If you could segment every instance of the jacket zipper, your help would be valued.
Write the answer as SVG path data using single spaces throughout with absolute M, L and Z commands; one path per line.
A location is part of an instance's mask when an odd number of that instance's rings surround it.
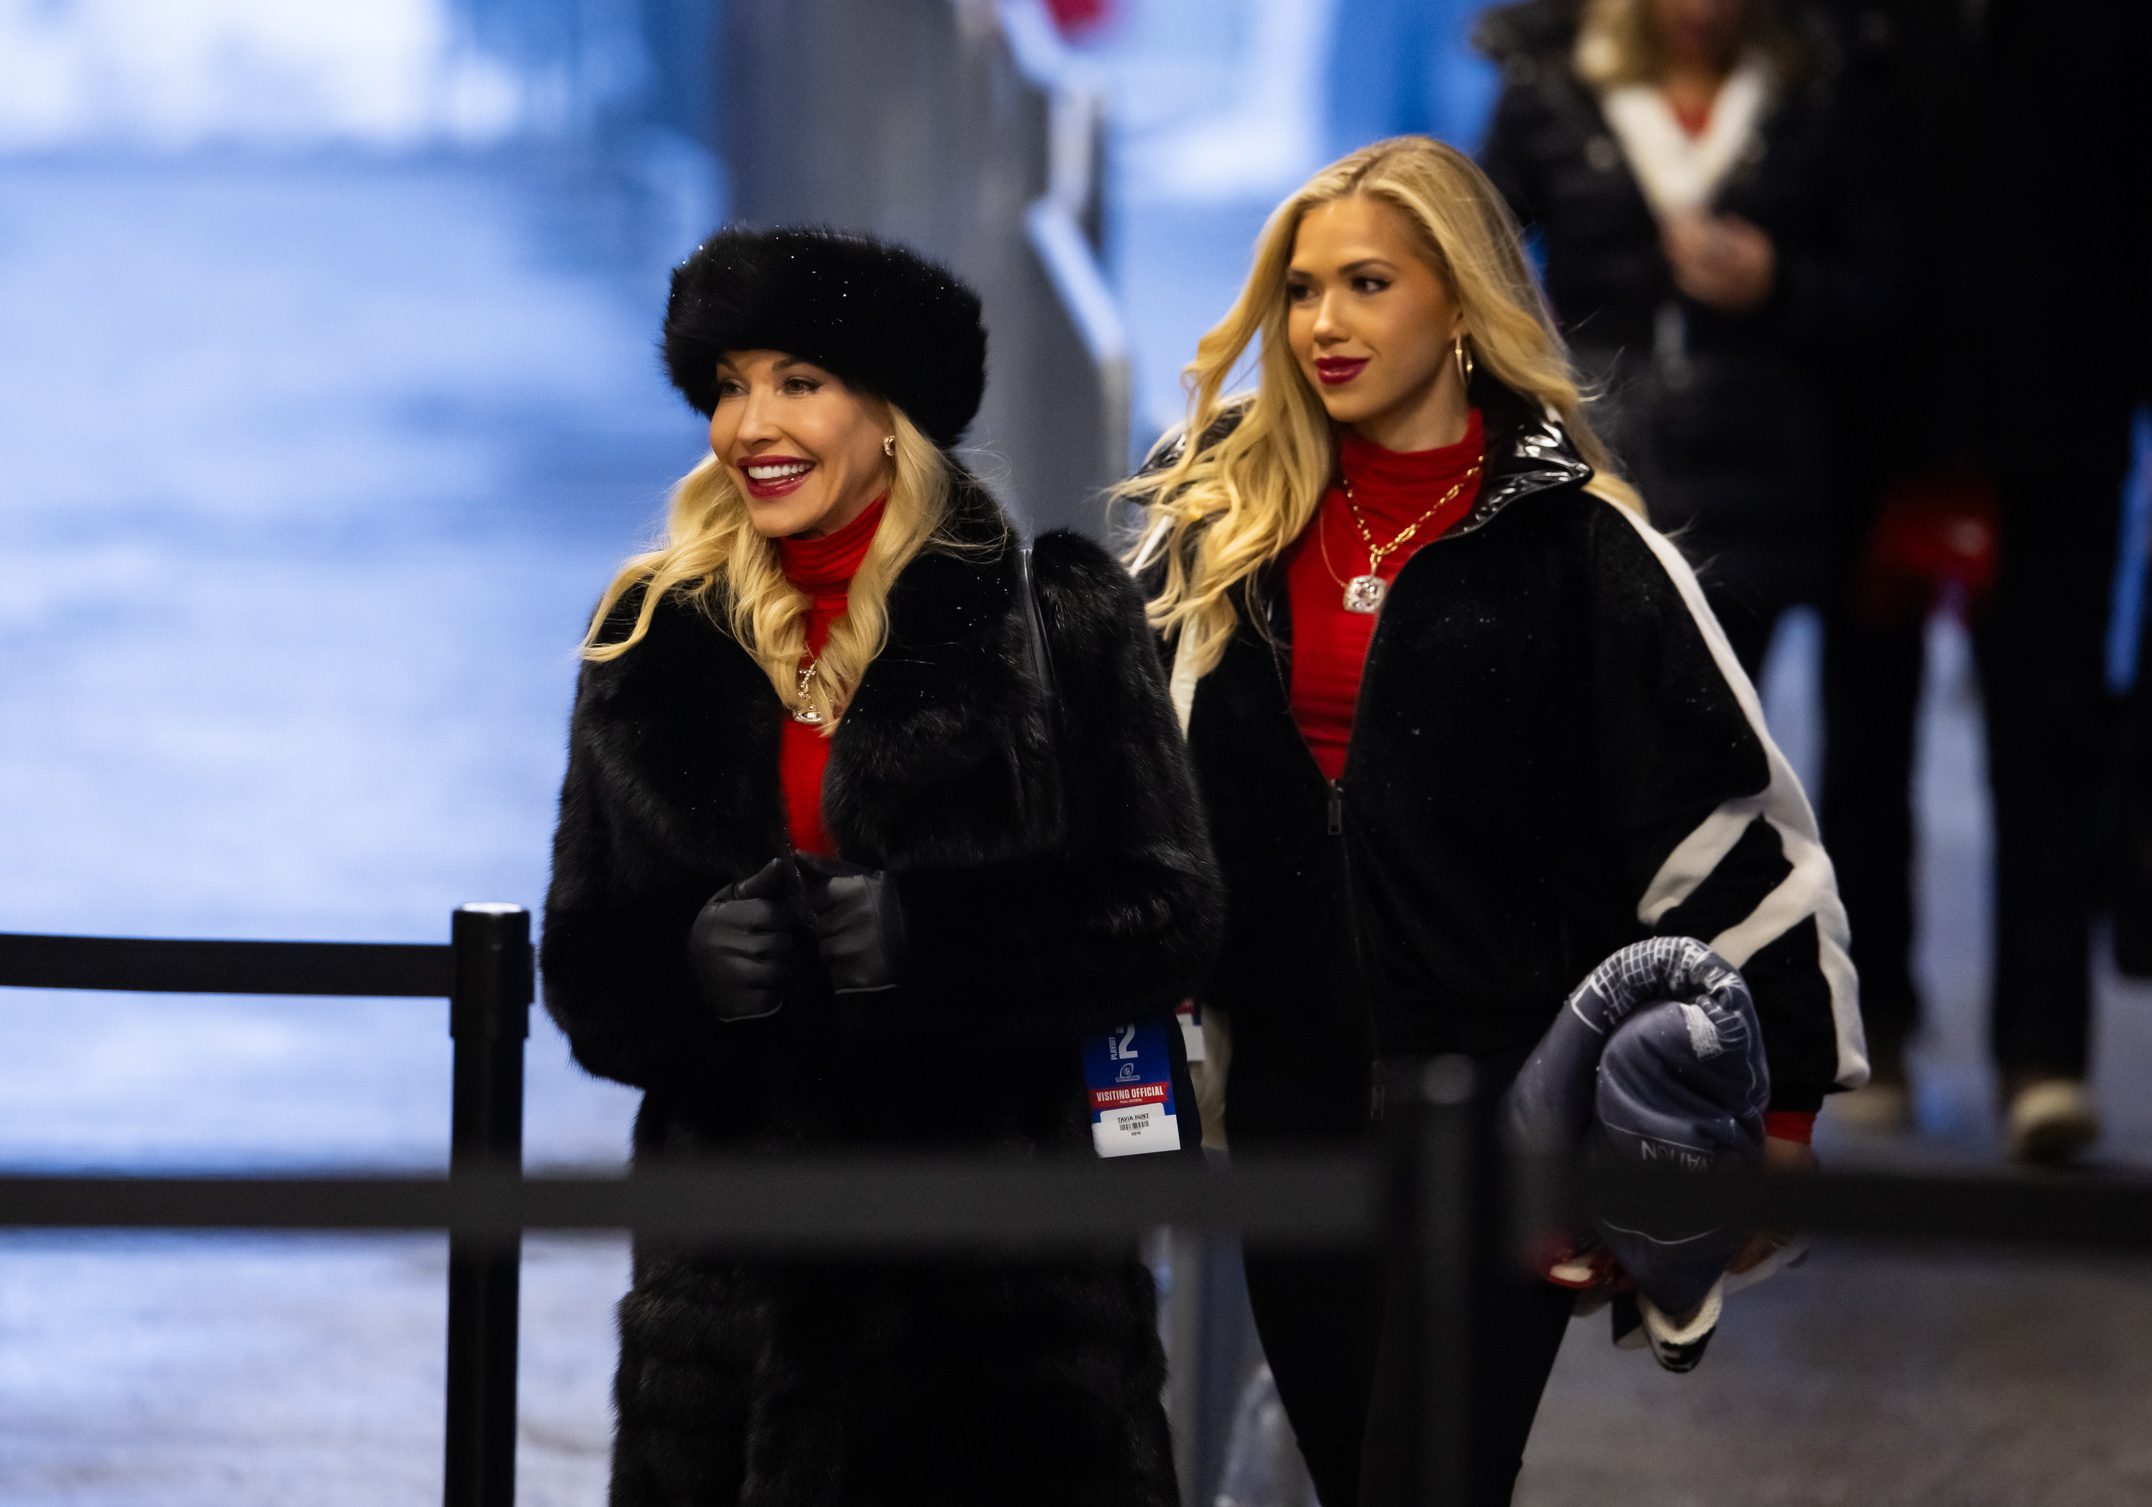
M 1326 835 L 1338 844 L 1338 863 L 1344 889 L 1344 910 L 1348 936 L 1348 949 L 1360 986 L 1360 1003 L 1370 1056 L 1368 1071 L 1369 1114 L 1372 1121 L 1384 1118 L 1385 1088 L 1372 986 L 1358 916 L 1356 890 L 1348 843 L 1344 833 L 1344 775 L 1332 780 L 1324 774 L 1293 718 L 1289 671 L 1282 648 L 1273 632 L 1270 642 L 1272 663 L 1292 732 L 1311 768 L 1324 783 L 1327 797 Z M 1375 662 L 1376 649 L 1382 638 L 1382 619 L 1378 617 L 1362 667 L 1363 686 Z M 1425 544 L 1413 556 L 1460 536 L 1453 531 Z M 1351 768 L 1351 738 L 1348 734 L 1346 769 Z M 1412 562 L 1409 557 L 1400 567 L 1399 578 Z
M 1293 715 L 1289 672 L 1282 647 L 1273 633 L 1270 639 L 1270 655 L 1280 691 L 1283 709 L 1295 741 L 1311 769 L 1323 783 L 1326 796 L 1326 837 L 1336 845 L 1348 946 L 1370 1055 L 1368 1065 L 1368 1113 L 1371 1120 L 1380 1120 L 1384 1109 L 1381 1059 L 1376 1046 L 1376 1022 L 1357 912 L 1356 892 L 1349 847 L 1344 834 L 1344 779 L 1327 777 L 1306 742 Z
M 1287 718 L 1296 741 L 1327 792 L 1327 836 L 1338 844 L 1339 871 L 1342 877 L 1349 952 L 1360 983 L 1360 1002 L 1370 1055 L 1368 1070 L 1369 1113 L 1372 1120 L 1382 1119 L 1385 1107 L 1385 1093 L 1371 981 L 1364 956 L 1349 846 L 1344 833 L 1344 777 L 1332 780 L 1325 776 L 1293 717 L 1289 674 L 1284 654 L 1274 632 L 1269 635 L 1270 655 Z M 1472 534 L 1493 517 L 1492 513 L 1475 524 L 1470 515 L 1456 528 L 1413 551 L 1414 559 L 1424 551 Z M 1379 615 L 1362 668 L 1363 686 L 1374 664 L 1376 649 L 1382 639 L 1382 620 Z M 1391 591 L 1414 561 L 1408 557 L 1400 566 Z M 1351 739 L 1348 735 L 1346 770 L 1351 768 Z

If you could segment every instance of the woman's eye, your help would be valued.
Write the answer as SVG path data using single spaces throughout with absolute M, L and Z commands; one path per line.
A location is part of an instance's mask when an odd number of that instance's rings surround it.
M 1286 292 L 1287 302 L 1292 303 L 1304 302 L 1314 294 L 1312 286 L 1305 284 L 1288 284 Z
M 801 376 L 794 376 L 786 379 L 783 385 L 783 391 L 793 395 L 805 395 L 819 390 L 820 383 L 812 378 Z
M 1388 281 L 1379 277 L 1363 276 L 1353 280 L 1354 291 L 1361 294 L 1371 294 L 1380 292 L 1389 285 Z
M 719 379 L 715 388 L 715 394 L 721 400 L 727 397 L 736 396 L 744 391 L 743 385 L 734 379 Z

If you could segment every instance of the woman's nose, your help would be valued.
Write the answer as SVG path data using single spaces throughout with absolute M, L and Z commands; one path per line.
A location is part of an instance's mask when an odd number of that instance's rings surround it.
M 741 442 L 751 444 L 774 438 L 777 433 L 769 393 L 759 387 L 750 389 L 741 399 L 736 434 Z
M 1342 337 L 1346 333 L 1337 315 L 1334 302 L 1330 295 L 1326 294 L 1317 302 L 1312 332 L 1318 342 L 1330 342 Z

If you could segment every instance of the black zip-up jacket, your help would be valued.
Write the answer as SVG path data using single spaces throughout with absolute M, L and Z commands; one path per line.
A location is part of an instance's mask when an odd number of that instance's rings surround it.
M 1583 976 L 1617 948 L 1655 933 L 1695 936 L 1744 969 L 1762 1022 L 1777 1109 L 1815 1109 L 1827 1091 L 1864 1081 L 1866 1065 L 1843 909 L 1804 794 L 1764 728 L 1756 698 L 1677 550 L 1631 512 L 1583 490 L 1591 474 L 1558 422 L 1484 380 L 1478 384 L 1489 440 L 1481 491 L 1471 515 L 1401 568 L 1369 649 L 1343 777 L 1327 782 L 1304 743 L 1289 704 L 1291 627 L 1282 570 L 1274 565 L 1252 584 L 1265 625 L 1244 618 L 1221 663 L 1196 685 L 1188 736 L 1229 901 L 1226 944 L 1203 998 L 1232 1024 L 1229 1117 L 1234 1141 L 1346 1131 L 1366 1117 L 1370 1071 L 1381 1059 L 1456 1050 L 1491 1057 L 1527 1051 Z M 1163 565 L 1143 572 L 1155 596 Z

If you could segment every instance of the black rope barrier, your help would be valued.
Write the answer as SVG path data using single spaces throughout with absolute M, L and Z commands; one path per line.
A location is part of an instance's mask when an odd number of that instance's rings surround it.
M 526 1231 L 633 1231 L 747 1250 L 855 1251 L 1111 1246 L 1163 1226 L 1236 1234 L 1263 1245 L 1335 1251 L 1369 1244 L 1389 1230 L 1384 1169 L 1373 1157 L 1334 1155 L 1244 1157 L 1225 1167 L 950 1157 L 875 1160 L 762 1157 L 609 1176 L 525 1175 L 483 1168 L 440 1176 L 300 1175 L 167 1177 L 0 1174 L 0 1228 L 73 1229 L 433 1231 L 499 1247 Z M 2152 1254 L 2152 1182 L 2138 1176 L 2064 1177 L 2009 1173 L 1909 1174 L 1847 1170 L 1806 1175 L 1595 1168 L 1532 1157 L 1514 1162 L 1505 1178 L 1511 1233 L 1585 1223 L 1600 1213 L 1627 1222 L 1762 1224 L 1820 1234 L 1918 1244 L 1979 1244 L 2089 1253 Z M 1462 1228 L 1467 1212 L 1454 1202 L 1425 1232 Z M 1419 1191 L 1448 1199 L 1449 1187 L 1426 1184 Z M 1416 1174 L 1431 1179 L 1446 1153 Z
M 448 945 L 145 939 L 0 933 L 0 987 L 109 991 L 249 995 L 447 998 L 453 979 L 452 949 Z
M 508 1247 L 524 1231 L 631 1231 L 744 1251 L 863 1254 L 968 1249 L 1111 1248 L 1163 1226 L 1237 1232 L 1256 1243 L 1322 1251 L 1364 1246 L 1380 1231 L 1377 1169 L 1365 1160 L 1345 1157 L 1282 1157 L 1219 1171 L 1180 1161 L 1157 1167 L 1068 1159 L 1001 1160 L 953 1156 L 876 1160 L 764 1158 L 607 1176 L 521 1176 L 508 1169 L 462 1171 L 445 1176 L 99 1177 L 0 1176 L 0 1228 L 446 1231 L 474 1243 Z

